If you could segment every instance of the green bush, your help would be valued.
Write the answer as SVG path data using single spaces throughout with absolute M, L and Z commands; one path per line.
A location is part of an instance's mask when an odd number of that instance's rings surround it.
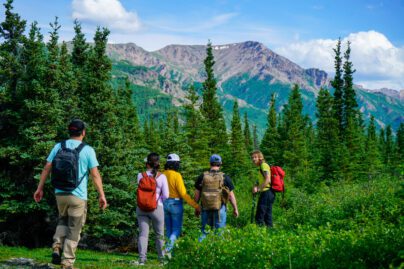
M 404 230 L 402 223 L 402 201 L 398 194 L 400 183 L 398 179 L 386 178 L 373 181 L 354 183 L 342 183 L 331 186 L 320 186 L 317 193 L 309 195 L 291 187 L 289 188 L 286 199 L 288 207 L 280 208 L 280 194 L 274 206 L 274 229 L 266 229 L 249 223 L 251 204 L 246 201 L 251 197 L 248 180 L 238 181 L 236 191 L 239 198 L 240 218 L 237 220 L 229 216 L 227 228 L 220 233 L 210 233 L 202 243 L 198 242 L 199 232 L 195 231 L 177 241 L 174 258 L 169 263 L 169 268 L 385 268 L 391 266 L 399 266 L 403 260 Z

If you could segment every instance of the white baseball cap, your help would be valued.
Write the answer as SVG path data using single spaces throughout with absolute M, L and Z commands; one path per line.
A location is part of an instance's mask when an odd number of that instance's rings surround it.
M 172 161 L 178 161 L 179 163 L 180 159 L 179 156 L 177 154 L 173 153 L 171 155 L 170 153 L 167 157 L 167 162 Z

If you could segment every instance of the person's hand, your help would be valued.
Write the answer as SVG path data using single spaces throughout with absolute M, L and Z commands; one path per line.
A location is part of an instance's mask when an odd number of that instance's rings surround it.
M 105 210 L 107 206 L 107 202 L 105 196 L 100 196 L 99 199 L 99 207 L 103 210 Z
M 35 192 L 33 197 L 34 197 L 35 202 L 38 202 L 36 203 L 40 202 L 43 197 L 43 190 L 41 189 L 37 189 Z
M 233 211 L 233 215 L 237 218 L 239 215 L 238 209 L 234 209 Z
M 253 193 L 257 193 L 258 191 L 258 186 L 254 186 L 252 190 Z
M 195 216 L 198 217 L 199 217 L 201 213 L 201 209 L 199 205 L 198 208 L 195 209 Z

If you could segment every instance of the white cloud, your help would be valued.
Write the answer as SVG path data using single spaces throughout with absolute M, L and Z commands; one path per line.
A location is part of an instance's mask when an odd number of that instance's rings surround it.
M 119 0 L 73 0 L 72 5 L 73 10 L 72 17 L 81 21 L 86 21 L 95 23 L 113 30 L 127 32 L 134 32 L 139 30 L 141 26 L 139 18 L 135 12 L 130 12 L 126 10 L 122 5 Z
M 395 47 L 383 34 L 373 31 L 363 32 L 353 33 L 342 39 L 343 46 L 342 51 L 345 52 L 345 45 L 348 40 L 351 42 L 351 59 L 356 70 L 355 77 L 355 82 L 369 88 L 375 88 L 388 87 L 396 89 L 404 89 L 404 48 Z M 334 53 L 332 49 L 335 48 L 337 40 L 325 39 L 318 39 L 305 42 L 299 42 L 286 46 L 277 48 L 276 52 L 286 57 L 304 67 L 304 68 L 315 67 L 322 69 L 330 73 L 334 73 Z

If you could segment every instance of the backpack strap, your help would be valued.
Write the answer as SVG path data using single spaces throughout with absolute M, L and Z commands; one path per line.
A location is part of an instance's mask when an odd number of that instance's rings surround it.
M 83 148 L 87 145 L 87 144 L 83 142 L 75 149 L 78 154 L 80 153 Z
M 148 177 L 147 172 L 142 172 L 142 178 L 149 178 L 149 175 Z
M 65 140 L 61 142 L 61 149 L 64 150 L 66 149 L 66 140 Z

